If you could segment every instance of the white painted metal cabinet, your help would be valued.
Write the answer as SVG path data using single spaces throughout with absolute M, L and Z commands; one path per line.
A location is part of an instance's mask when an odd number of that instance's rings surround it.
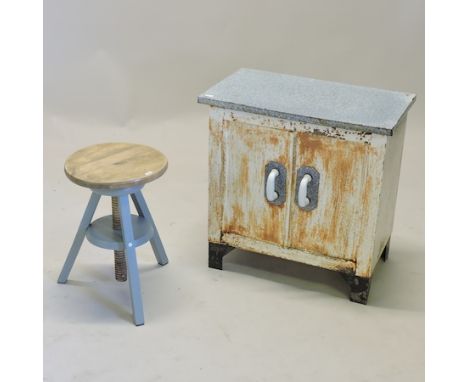
M 415 99 L 414 95 L 340 84 L 253 70 L 242 69 L 219 83 L 200 96 L 198 102 L 210 104 L 209 266 L 222 270 L 222 258 L 231 248 L 240 248 L 342 272 L 351 286 L 350 299 L 366 304 L 373 270 L 380 257 L 387 258 L 393 220 L 407 111 Z

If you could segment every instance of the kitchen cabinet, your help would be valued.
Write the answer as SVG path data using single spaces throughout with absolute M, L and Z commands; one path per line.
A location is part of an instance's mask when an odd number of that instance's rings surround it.
M 249 69 L 241 69 L 200 95 L 197 101 L 210 105 L 209 118 L 209 220 L 208 225 L 209 267 L 222 269 L 222 259 L 233 247 L 342 272 L 350 287 L 350 300 L 366 304 L 372 275 L 379 258 L 387 259 L 393 222 L 407 113 L 416 98 L 413 94 L 361 87 Z

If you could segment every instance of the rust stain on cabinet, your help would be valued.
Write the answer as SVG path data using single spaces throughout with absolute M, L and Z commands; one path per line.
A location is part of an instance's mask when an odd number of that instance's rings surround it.
M 314 167 L 320 174 L 320 181 L 317 208 L 311 211 L 303 211 L 296 205 L 291 209 L 290 230 L 290 243 L 292 247 L 308 251 L 318 252 L 324 255 L 352 260 L 356 260 L 356 253 L 359 249 L 363 238 L 359 236 L 360 228 L 365 223 L 365 217 L 369 207 L 369 188 L 372 183 L 371 179 L 367 179 L 367 163 L 372 150 L 370 146 L 360 142 L 350 142 L 324 136 L 319 136 L 306 133 L 297 133 L 296 160 L 296 167 L 305 166 Z
M 286 131 L 280 132 L 274 129 L 255 126 L 235 121 L 228 121 L 224 127 L 226 158 L 226 175 L 223 227 L 223 233 L 233 233 L 254 239 L 283 245 L 286 239 L 286 233 L 285 224 L 287 219 L 285 205 L 275 205 L 267 202 L 264 192 L 265 176 L 264 171 L 268 162 L 273 161 L 283 164 L 290 175 L 292 164 L 288 154 L 291 138 L 291 134 Z

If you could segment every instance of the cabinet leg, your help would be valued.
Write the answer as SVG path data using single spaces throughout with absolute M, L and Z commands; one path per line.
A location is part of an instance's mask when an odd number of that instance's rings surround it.
M 221 270 L 223 269 L 223 257 L 229 252 L 235 248 L 232 247 L 227 245 L 209 242 L 209 256 L 208 267 L 213 268 Z
M 371 279 L 353 275 L 347 274 L 343 274 L 344 277 L 350 288 L 349 299 L 353 302 L 360 303 L 366 305 L 368 300 L 369 293 L 371 284 Z
M 390 237 L 381 255 L 382 260 L 385 262 L 387 261 L 389 256 L 390 242 Z

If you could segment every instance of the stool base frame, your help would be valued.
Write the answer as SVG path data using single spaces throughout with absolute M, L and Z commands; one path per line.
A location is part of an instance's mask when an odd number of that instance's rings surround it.
M 134 324 L 138 326 L 144 324 L 144 317 L 135 247 L 142 243 L 135 243 L 131 214 L 128 196 L 130 195 L 137 211 L 139 216 L 147 220 L 153 229 L 153 234 L 149 239 L 158 264 L 165 265 L 168 263 L 168 259 L 155 224 L 147 205 L 141 192 L 141 187 L 136 187 L 117 190 L 111 190 L 93 189 L 92 193 L 71 247 L 58 279 L 58 283 L 66 283 L 85 237 L 88 229 L 92 223 L 92 219 L 101 196 L 103 195 L 117 198 L 118 203 L 122 236 L 122 240 L 127 268 Z

